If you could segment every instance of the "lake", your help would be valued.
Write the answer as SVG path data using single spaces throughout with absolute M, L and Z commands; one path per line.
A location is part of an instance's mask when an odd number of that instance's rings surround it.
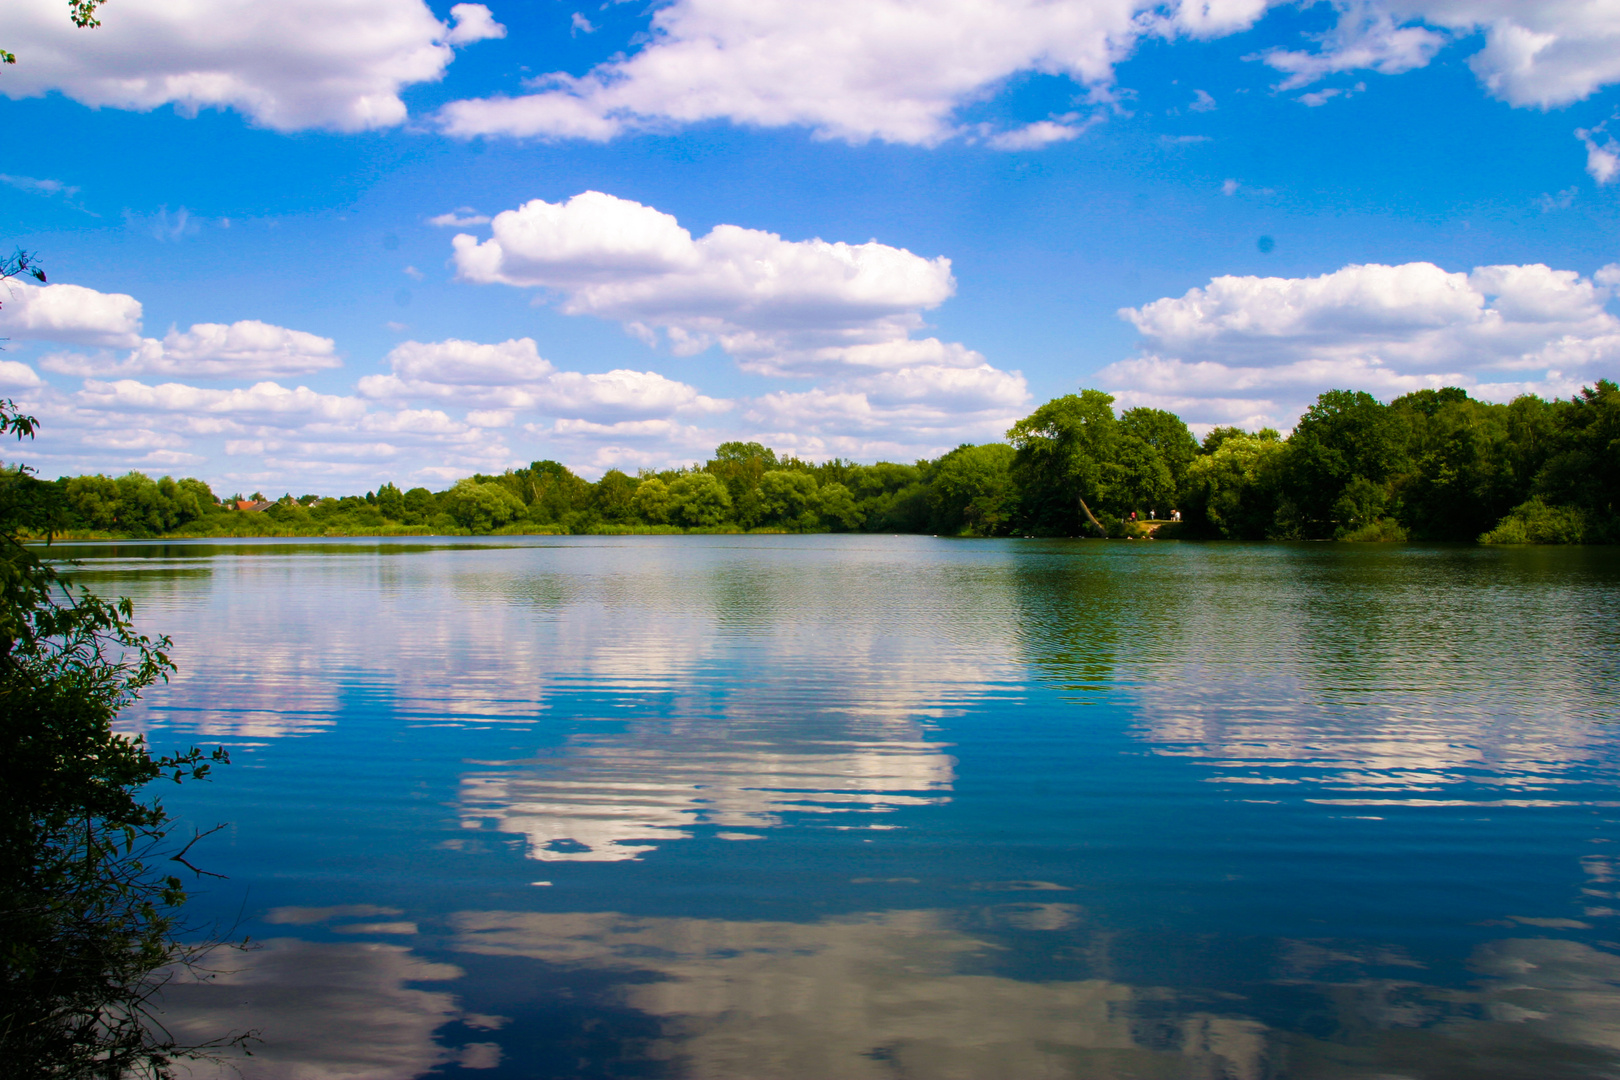
M 685 536 L 129 543 L 65 546 L 94 590 L 134 597 L 142 628 L 172 634 L 179 671 L 124 718 L 159 747 L 226 744 L 235 762 L 210 782 L 160 789 L 187 827 L 229 826 L 198 846 L 202 865 L 227 877 L 198 884 L 190 916 L 253 936 L 258 950 L 220 956 L 214 981 L 170 988 L 165 1017 L 185 1037 L 257 1028 L 264 1042 L 238 1066 L 249 1080 L 602 1077 L 871 1078 L 1546 1078 L 1620 1076 L 1620 549 L 1148 543 L 867 536 Z

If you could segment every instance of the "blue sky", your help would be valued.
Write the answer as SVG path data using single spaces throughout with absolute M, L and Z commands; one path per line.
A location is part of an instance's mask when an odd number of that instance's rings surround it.
M 1347 386 L 1389 398 L 1419 386 L 1461 384 L 1483 398 L 1563 394 L 1620 371 L 1619 216 L 1620 3 L 1572 0 L 1380 0 L 1269 4 L 1264 0 L 821 0 L 423 5 L 420 0 L 110 0 L 97 30 L 73 30 L 55 0 L 15 0 L 0 19 L 0 44 L 20 58 L 1 70 L 0 239 L 38 254 L 52 283 L 0 295 L 0 387 L 45 424 L 28 457 L 45 475 L 136 470 L 202 477 L 220 489 L 335 493 L 425 483 L 556 457 L 585 474 L 699 461 L 722 439 L 758 439 L 802 456 L 908 459 L 995 437 L 1042 400 L 1093 385 L 1129 404 L 1172 408 L 1194 424 L 1289 425 L 1318 391 Z

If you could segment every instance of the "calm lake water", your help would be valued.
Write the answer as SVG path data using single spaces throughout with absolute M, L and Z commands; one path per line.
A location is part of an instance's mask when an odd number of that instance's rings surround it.
M 191 914 L 253 935 L 261 949 L 221 958 L 217 982 L 172 990 L 168 1018 L 186 1036 L 258 1028 L 264 1041 L 239 1067 L 250 1080 L 599 1077 L 852 1078 L 1552 1078 L 1620 1077 L 1620 550 L 939 540 L 913 536 L 556 538 L 87 545 L 69 548 L 93 589 L 134 597 L 143 626 L 172 634 L 180 672 L 126 718 L 159 746 L 224 743 L 235 759 L 212 783 L 165 789 L 167 804 L 190 824 L 231 823 L 203 846 L 203 864 L 229 878 L 202 885 Z

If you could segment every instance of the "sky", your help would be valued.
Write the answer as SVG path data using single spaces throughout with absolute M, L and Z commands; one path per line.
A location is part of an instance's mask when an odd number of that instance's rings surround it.
M 218 492 L 338 494 L 425 485 L 555 458 L 585 477 L 701 462 L 722 440 L 757 440 L 805 459 L 910 460 L 997 438 L 1042 401 L 1087 387 L 1181 415 L 1198 434 L 1220 424 L 1288 429 L 1319 392 L 1344 387 L 1389 399 L 1417 388 L 1457 385 L 1486 400 L 1571 395 L 1620 367 L 1620 0 L 696 0 L 426 4 L 411 0 L 109 0 L 96 28 L 74 29 L 60 0 L 6 0 L 0 42 L 18 61 L 0 68 L 0 245 L 34 253 L 49 282 L 0 284 L 0 393 L 42 421 L 38 439 L 14 453 L 46 476 L 136 471 L 203 478 Z

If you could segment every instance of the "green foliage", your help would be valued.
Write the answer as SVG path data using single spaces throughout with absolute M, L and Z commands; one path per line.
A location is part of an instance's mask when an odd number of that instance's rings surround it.
M 835 481 L 823 485 L 817 494 L 820 519 L 834 531 L 848 532 L 858 530 L 865 520 L 866 514 L 857 504 L 852 492 L 843 484 Z
M 1602 379 L 1593 387 L 1584 388 L 1580 395 L 1553 405 L 1554 426 L 1546 460 L 1537 474 L 1532 490 L 1550 504 L 1580 509 L 1586 521 L 1590 540 L 1613 543 L 1620 540 L 1620 386 Z
M 1384 510 L 1388 495 L 1373 492 L 1387 481 L 1405 464 L 1408 429 L 1400 413 L 1364 392 L 1333 390 L 1322 394 L 1300 420 L 1289 440 L 1283 489 L 1290 504 L 1284 512 L 1302 537 L 1325 538 L 1361 527 Z
M 729 521 L 732 502 L 725 485 L 713 474 L 701 471 L 680 476 L 668 488 L 669 507 L 668 514 L 671 521 L 689 528 L 713 528 Z
M 1199 446 L 1184 422 L 1174 414 L 1161 410 L 1138 407 L 1126 411 L 1119 419 L 1122 436 L 1121 460 L 1125 473 L 1123 486 L 1127 492 L 1122 509 L 1167 511 L 1175 505 L 1177 494 L 1183 490 L 1189 469 L 1199 452 Z
M 1205 446 L 1213 446 L 1212 452 L 1202 454 L 1189 465 L 1183 511 L 1191 532 L 1229 539 L 1264 540 L 1274 527 L 1282 483 L 1282 463 L 1287 449 L 1273 430 L 1250 436 L 1236 429 L 1228 429 L 1219 440 L 1206 440 Z
M 389 482 L 382 485 L 377 491 L 375 501 L 376 509 L 384 519 L 396 520 L 402 520 L 405 514 L 405 502 L 404 495 L 393 483 Z
M 619 523 L 631 520 L 635 515 L 634 498 L 640 481 L 618 470 L 608 470 L 593 488 L 591 506 L 604 521 Z
M 526 512 L 523 501 L 505 484 L 490 481 L 482 482 L 469 478 L 457 482 L 445 497 L 445 510 L 458 525 L 476 533 L 486 533 L 509 523 Z
M 820 521 L 817 514 L 819 485 L 814 475 L 796 470 L 775 469 L 763 473 L 758 486 L 758 524 L 798 531 L 816 528 Z
M 1120 425 L 1112 410 L 1113 396 L 1090 389 L 1050 401 L 1008 430 L 1008 439 L 1016 452 L 1010 469 L 1021 496 L 1021 518 L 1032 532 L 1074 536 L 1082 530 L 1088 508 L 1093 514 L 1113 501 L 1121 471 L 1116 459 Z
M 635 491 L 631 501 L 631 506 L 635 514 L 648 524 L 661 525 L 670 523 L 674 502 L 668 485 L 656 477 L 644 478 Z
M 1516 507 L 1494 528 L 1480 536 L 1480 543 L 1497 545 L 1552 544 L 1579 544 L 1587 541 L 1589 531 L 1586 514 L 1580 507 L 1550 506 L 1539 497 L 1535 497 Z
M 1016 506 L 1011 471 L 1015 452 L 1009 445 L 999 444 L 964 445 L 942 457 L 933 470 L 928 490 L 928 499 L 932 513 L 930 530 L 941 535 L 967 534 L 981 536 L 1001 535 L 1006 532 Z
M 155 481 L 145 474 L 133 471 L 115 479 L 100 475 L 67 478 L 59 482 L 68 514 L 65 524 L 97 530 L 114 531 L 133 536 L 161 535 L 200 519 L 217 505 L 213 492 L 201 481 L 188 478 L 178 482 L 167 476 Z
M 1524 455 L 1514 454 L 1510 407 L 1473 401 L 1459 388 L 1424 390 L 1394 400 L 1390 408 L 1406 414 L 1410 466 L 1394 493 L 1403 505 L 1402 515 L 1413 535 L 1421 539 L 1458 540 L 1471 539 L 1487 529 L 1526 495 L 1535 469 L 1526 470 Z
M 139 1074 L 167 1078 L 176 1059 L 210 1057 L 210 1047 L 180 1047 L 147 1013 L 148 1002 L 164 981 L 163 971 L 195 960 L 200 952 L 179 942 L 178 909 L 187 899 L 181 878 L 161 863 L 190 868 L 188 849 L 165 844 L 174 825 L 158 800 L 143 795 L 143 788 L 162 777 L 203 779 L 214 764 L 228 760 L 223 750 L 153 757 L 143 739 L 114 733 L 113 720 L 140 692 L 172 671 L 168 638 L 151 639 L 134 631 L 130 601 L 109 602 L 73 585 L 20 540 L 25 533 L 46 529 L 62 510 L 62 488 L 34 481 L 23 468 L 13 468 L 0 486 L 0 788 L 6 795 L 0 814 L 0 1058 L 10 1076 L 113 1078 Z M 0 432 L 31 437 L 36 424 L 7 401 L 0 403 Z M 149 481 L 127 485 L 144 509 L 153 490 L 172 503 L 177 494 Z
M 27 501 L 32 534 L 225 536 L 523 532 L 856 531 L 981 536 L 1040 534 L 1242 539 L 1469 540 L 1489 535 L 1493 542 L 1620 542 L 1620 388 L 1602 380 L 1566 402 L 1522 397 L 1505 406 L 1476 401 L 1460 388 L 1424 389 L 1384 404 L 1364 393 L 1334 389 L 1318 397 L 1287 440 L 1271 429 L 1212 428 L 1199 445 L 1181 419 L 1164 410 L 1133 408 L 1116 417 L 1110 395 L 1089 389 L 1048 402 L 1008 430 L 1008 443 L 960 446 L 934 460 L 861 464 L 837 458 L 818 463 L 781 455 L 757 442 L 724 442 L 703 465 L 632 476 L 613 468 L 592 484 L 554 460 L 461 480 L 443 493 L 385 483 L 365 496 L 282 498 L 261 512 L 218 503 L 205 483 L 191 479 L 85 476 L 44 484 L 30 478 L 5 480 L 13 501 Z M 1132 517 L 1164 519 L 1179 509 L 1184 521 L 1147 527 Z
M 1346 542 L 1403 542 L 1409 539 L 1407 530 L 1391 518 L 1379 518 L 1345 532 L 1338 538 Z
M 717 447 L 713 458 L 704 465 L 704 470 L 720 479 L 725 486 L 738 521 L 749 526 L 757 524 L 761 516 L 758 487 L 765 473 L 777 468 L 778 460 L 774 451 L 756 442 L 726 442 Z

